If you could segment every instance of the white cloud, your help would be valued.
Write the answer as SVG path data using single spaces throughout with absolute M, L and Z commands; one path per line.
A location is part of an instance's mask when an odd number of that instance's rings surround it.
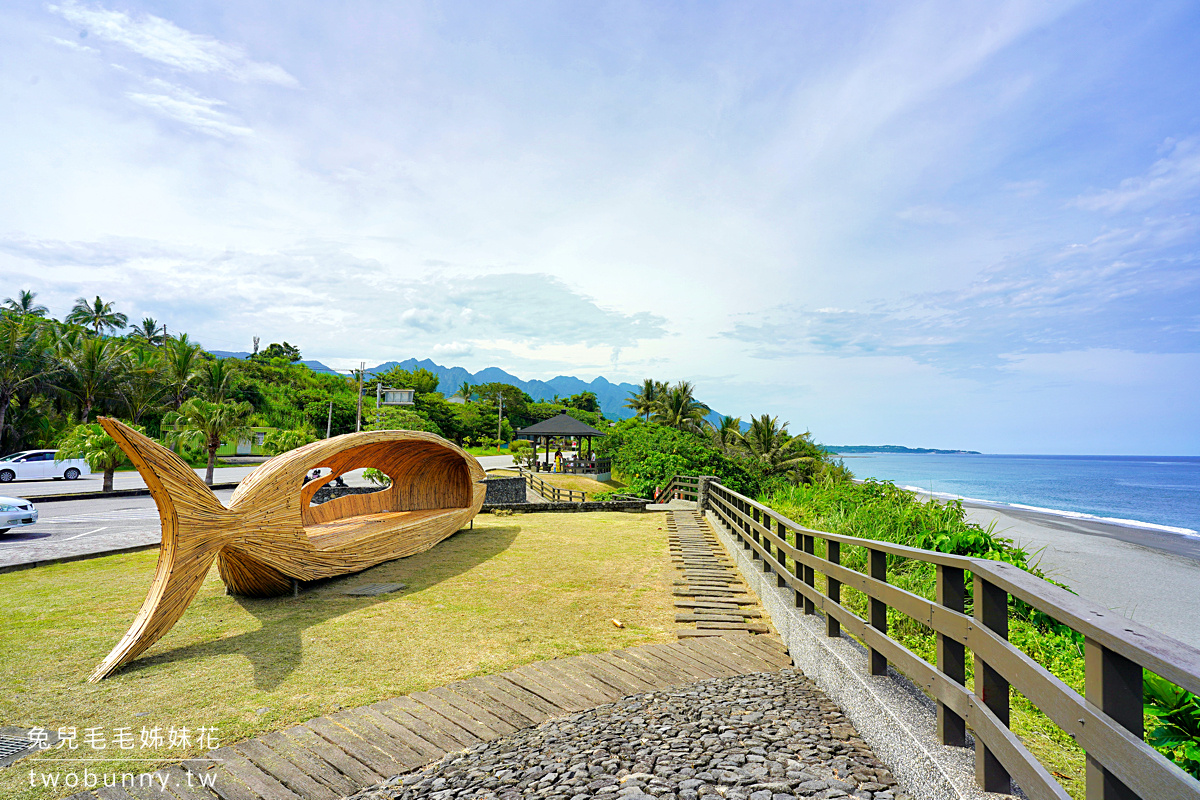
M 253 132 L 250 128 L 237 124 L 219 109 L 226 104 L 221 101 L 200 96 L 186 89 L 156 80 L 151 83 L 167 93 L 128 92 L 126 96 L 138 103 L 154 110 L 163 115 L 195 128 L 209 135 L 225 138 L 232 136 L 247 136 Z
M 1080 196 L 1073 202 L 1083 209 L 1113 213 L 1128 210 L 1145 209 L 1165 202 L 1186 199 L 1200 192 L 1200 138 L 1192 137 L 1177 142 L 1169 141 L 1165 144 L 1170 153 L 1154 163 L 1144 175 L 1128 178 L 1122 181 L 1118 188 Z
M 919 205 L 909 207 L 898 212 L 896 216 L 902 220 L 919 224 L 951 225 L 959 222 L 959 217 L 955 212 L 942 207 L 931 205 Z
M 134 18 L 127 14 L 98 7 L 86 7 L 72 1 L 62 5 L 49 5 L 51 10 L 98 37 L 123 46 L 144 57 L 184 72 L 223 74 L 241 81 L 273 83 L 284 86 L 298 86 L 296 79 L 278 65 L 254 61 L 239 47 L 221 42 L 211 37 L 191 33 L 162 18 L 147 13 Z
M 51 41 L 65 48 L 82 52 L 94 53 L 99 52 L 94 48 L 90 47 L 73 40 L 56 37 L 50 37 Z

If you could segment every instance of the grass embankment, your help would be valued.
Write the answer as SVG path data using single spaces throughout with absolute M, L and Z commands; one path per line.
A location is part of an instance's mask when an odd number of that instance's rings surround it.
M 547 484 L 562 489 L 568 489 L 586 492 L 590 500 L 592 495 L 601 492 L 619 491 L 625 488 L 625 484 L 619 480 L 611 479 L 607 481 L 601 482 L 582 474 L 558 473 L 535 473 L 534 477 L 543 481 Z M 489 470 L 489 476 L 504 477 L 515 477 L 521 474 L 514 470 L 502 470 Z
M 869 481 L 862 484 L 846 483 L 790 487 L 773 493 L 761 500 L 786 516 L 813 529 L 967 556 L 990 558 L 1029 568 L 1029 555 L 1012 542 L 966 521 L 961 503 L 923 502 L 891 484 Z M 1015 602 L 1010 605 L 1010 641 L 1082 695 L 1084 686 L 1083 638 L 1027 606 Z M 1011 698 L 1011 729 L 1075 799 L 1084 797 L 1084 752 L 1074 741 L 1014 689 Z M 936 570 L 930 563 L 888 556 L 888 582 L 930 600 L 936 600 Z M 936 637 L 931 629 L 891 608 L 888 612 L 888 634 L 933 665 L 936 661 Z M 866 573 L 867 549 L 842 545 L 841 564 Z M 867 597 L 855 589 L 842 587 L 842 603 L 864 619 L 867 614 Z M 968 650 L 968 685 L 973 687 L 973 660 Z M 971 585 L 968 581 L 967 615 L 972 613 Z M 825 542 L 816 539 L 817 554 L 825 556 Z M 826 591 L 824 577 L 817 575 L 820 591 Z
M 473 530 L 461 531 L 426 553 L 387 563 L 357 575 L 311 585 L 298 597 L 258 600 L 228 597 L 214 568 L 179 624 L 141 658 L 99 685 L 86 684 L 86 677 L 124 633 L 149 587 L 158 555 L 151 551 L 0 574 L 0 720 L 9 726 L 76 727 L 81 741 L 86 728 L 100 728 L 110 741 L 106 751 L 77 750 L 69 755 L 104 758 L 86 765 L 93 772 L 139 772 L 200 754 L 200 748 L 114 751 L 114 729 L 128 727 L 138 738 L 142 728 L 216 726 L 224 744 L 319 716 L 475 675 L 504 671 L 532 661 L 674 639 L 667 544 L 658 515 L 599 514 L 479 516 Z M 50 764 L 46 759 L 66 753 L 53 750 L 0 771 L 0 797 L 42 800 L 71 793 L 29 787 L 29 772 L 82 770 L 83 764 Z M 346 587 L 379 582 L 406 582 L 406 590 L 377 597 L 353 597 L 341 593 Z M 621 630 L 610 622 L 615 616 L 626 624 Z

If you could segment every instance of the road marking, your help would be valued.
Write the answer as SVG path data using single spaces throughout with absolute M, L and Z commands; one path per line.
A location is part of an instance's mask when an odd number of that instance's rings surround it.
M 68 541 L 79 538 L 107 529 L 107 525 L 88 532 L 69 537 L 60 541 Z

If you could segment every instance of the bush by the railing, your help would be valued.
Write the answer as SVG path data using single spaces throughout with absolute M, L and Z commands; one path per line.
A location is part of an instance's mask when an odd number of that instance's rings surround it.
M 761 489 L 758 481 L 744 466 L 723 454 L 701 437 L 676 429 L 635 419 L 619 422 L 600 442 L 596 450 L 598 456 L 611 458 L 613 469 L 619 473 L 628 485 L 621 491 L 648 499 L 653 497 L 656 489 L 663 487 L 676 475 L 716 475 L 723 485 L 745 494 L 754 495 Z
M 1144 711 L 1154 720 L 1148 728 L 1147 741 L 1193 777 L 1200 778 L 1200 698 L 1148 671 L 1143 672 Z
M 759 500 L 798 523 L 817 530 L 964 556 L 1004 561 L 1045 578 L 1026 552 L 991 527 L 982 528 L 968 520 L 961 502 L 925 502 L 894 484 L 870 480 L 860 484 L 829 481 L 777 488 Z M 1014 598 L 1010 600 L 1009 640 L 1081 694 L 1084 687 L 1084 657 L 1082 636 L 1052 618 Z M 1041 760 L 1061 775 L 1065 786 L 1077 797 L 1083 794 L 1083 753 L 1071 739 L 1022 696 L 1014 694 L 1012 727 Z M 928 562 L 888 555 L 888 582 L 933 601 L 936 595 L 936 567 Z M 888 614 L 889 635 L 932 664 L 936 661 L 936 637 L 928 627 L 890 608 Z M 842 545 L 841 564 L 865 572 L 868 558 L 866 549 Z M 865 595 L 843 587 L 843 605 L 865 618 L 868 604 Z M 972 586 L 967 580 L 967 613 L 972 614 Z M 817 539 L 818 555 L 824 555 L 822 541 Z

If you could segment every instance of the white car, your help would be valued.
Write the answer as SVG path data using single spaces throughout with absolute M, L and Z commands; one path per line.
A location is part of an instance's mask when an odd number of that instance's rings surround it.
M 57 450 L 29 450 L 16 453 L 0 458 L 0 484 L 17 480 L 60 479 L 72 480 L 91 474 L 90 469 L 84 459 L 74 459 L 56 460 Z
M 38 519 L 38 512 L 30 501 L 18 498 L 0 496 L 0 534 L 6 533 L 11 529 L 35 524 Z

